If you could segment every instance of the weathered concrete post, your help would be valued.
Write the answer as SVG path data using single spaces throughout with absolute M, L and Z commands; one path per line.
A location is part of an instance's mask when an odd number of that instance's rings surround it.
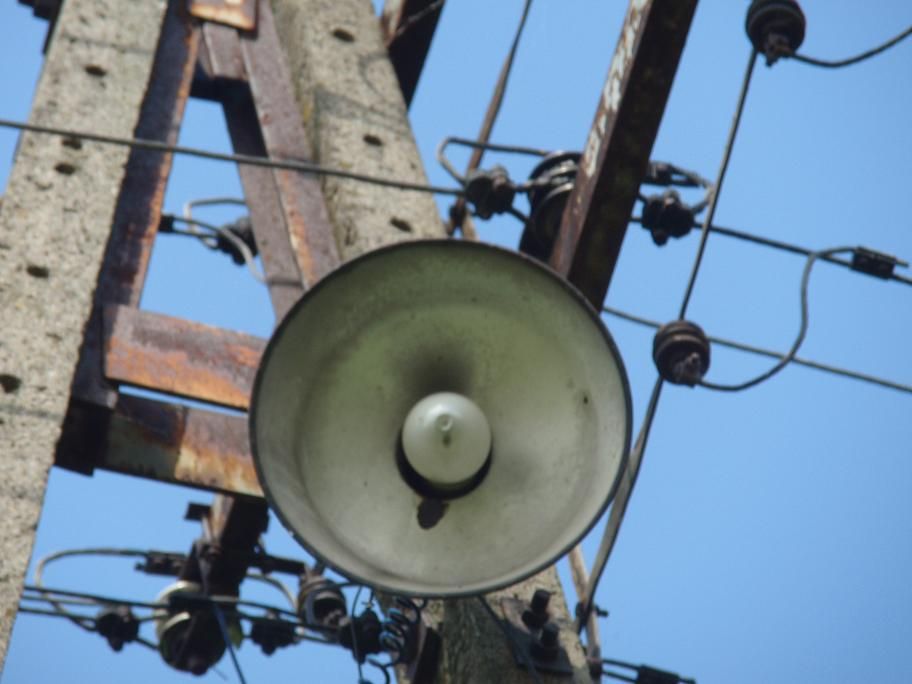
M 273 0 L 276 23 L 296 86 L 298 100 L 305 125 L 312 134 L 316 160 L 330 166 L 416 182 L 427 182 L 407 118 L 405 105 L 382 41 L 378 21 L 368 0 Z M 323 180 L 324 193 L 343 260 L 392 242 L 421 237 L 444 237 L 446 233 L 431 195 L 385 188 L 337 178 Z M 478 601 L 467 599 L 436 606 L 434 617 L 441 622 L 444 653 L 439 681 L 443 683 L 498 682 L 503 684 L 531 681 L 529 674 L 515 663 L 502 634 Z M 500 597 L 515 595 L 528 601 L 536 587 L 552 591 L 551 610 L 557 620 L 571 623 L 555 568 L 550 569 L 524 583 L 487 597 L 497 611 Z M 543 681 L 590 682 L 583 651 L 573 630 L 562 629 L 562 640 L 576 669 L 573 679 L 541 676 Z
M 42 505 L 48 474 L 66 410 L 84 331 L 92 309 L 93 295 L 130 150 L 46 135 L 23 134 L 0 214 L 0 450 L 0 509 L 4 523 L 0 528 L 0 659 L 5 654 Z M 34 100 L 30 122 L 129 137 L 133 135 L 152 69 L 166 2 L 123 2 L 119 0 L 66 0 L 60 13 Z

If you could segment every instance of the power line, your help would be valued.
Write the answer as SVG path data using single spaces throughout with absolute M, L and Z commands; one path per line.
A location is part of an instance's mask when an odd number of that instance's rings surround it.
M 790 349 L 776 364 L 766 371 L 746 381 L 734 384 L 719 384 L 700 379 L 699 384 L 705 388 L 721 391 L 741 391 L 757 385 L 772 377 L 788 365 L 794 357 L 805 339 L 809 323 L 808 287 L 811 271 L 816 260 L 820 257 L 826 255 L 831 256 L 839 253 L 854 252 L 852 247 L 840 247 L 812 253 L 808 257 L 802 276 L 800 291 L 801 313 L 801 320 L 798 334 Z
M 304 161 L 238 154 L 221 153 L 194 147 L 172 145 L 160 141 L 138 138 L 126 138 L 60 128 L 4 119 L 0 119 L 0 127 L 120 146 L 183 155 L 247 165 L 303 172 L 326 176 L 338 177 L 398 189 L 444 195 L 461 196 L 463 189 L 421 184 L 368 175 L 346 170 L 327 167 L 314 163 Z
M 826 68 L 840 68 L 848 66 L 864 61 L 881 53 L 894 46 L 912 34 L 912 25 L 902 32 L 884 43 L 857 55 L 847 58 L 839 60 L 825 60 L 796 53 L 791 55 L 785 55 L 800 62 L 815 66 Z
M 702 261 L 709 233 L 709 227 L 712 223 L 716 210 L 733 148 L 734 143 L 739 127 L 754 68 L 758 54 L 756 50 L 752 49 L 746 70 L 743 79 L 736 109 L 730 128 L 721 163 L 717 175 L 716 181 L 712 188 L 710 202 L 701 232 L 700 240 L 688 282 L 685 291 L 678 318 L 684 319 Z
M 590 575 L 587 595 L 577 620 L 577 632 L 582 631 L 593 608 L 597 589 L 614 546 L 631 496 L 637 479 L 664 382 L 660 375 L 655 382 L 638 436 L 622 473 L 621 481 L 614 499 L 604 533 Z M 679 319 L 684 317 L 701 264 L 708 236 L 739 126 L 758 53 L 752 48 L 742 83 L 738 100 L 715 183 L 712 189 L 709 207 L 702 229 L 700 242 L 683 299 Z
M 715 225 L 709 225 L 709 232 L 794 254 L 809 257 L 815 250 L 783 241 L 732 228 Z M 831 264 L 842 266 L 857 271 L 852 261 L 835 256 L 823 254 L 818 259 Z M 883 279 L 895 281 L 902 284 L 912 286 L 912 278 L 892 272 L 882 277 Z M 898 259 L 894 259 L 895 264 L 904 267 L 908 267 L 908 263 Z M 632 217 L 630 222 L 642 224 L 642 217 Z M 695 222 L 694 227 L 699 227 Z
M 857 380 L 874 385 L 912 394 L 912 385 L 905 384 L 871 375 L 796 356 L 791 359 L 791 363 L 818 370 L 838 376 Z M 730 339 L 711 335 L 707 335 L 707 339 L 713 344 L 760 356 L 779 359 L 783 356 L 782 352 L 740 342 Z M 633 314 L 629 312 L 603 305 L 602 311 L 612 316 L 646 327 L 657 330 L 663 326 L 660 322 Z

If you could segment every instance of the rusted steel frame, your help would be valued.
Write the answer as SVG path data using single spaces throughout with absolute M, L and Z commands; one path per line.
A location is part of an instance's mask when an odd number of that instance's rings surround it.
M 271 157 L 307 160 L 314 158 L 309 132 L 305 129 L 294 93 L 290 70 L 278 38 L 271 9 L 268 0 L 260 0 L 257 36 L 240 34 L 240 47 L 267 155 Z M 287 229 L 303 282 L 308 288 L 336 268 L 340 262 L 334 231 L 323 196 L 320 180 L 314 175 L 274 168 L 272 172 L 278 191 Z
M 271 169 L 240 165 L 238 170 L 259 253 L 261 257 L 273 308 L 280 317 L 300 297 L 304 290 L 299 270 L 292 252 L 291 243 L 282 213 L 278 192 Z M 236 153 L 265 156 L 266 150 L 260 130 L 241 55 L 240 42 L 236 31 L 211 24 L 203 24 L 203 49 L 201 53 L 209 67 L 208 76 L 216 83 L 222 84 L 217 93 L 224 110 L 228 131 Z
M 70 459 L 91 462 L 94 467 L 130 475 L 220 492 L 261 497 L 262 493 L 250 455 L 246 417 L 172 404 L 121 393 L 113 409 L 77 399 L 73 401 L 68 417 L 68 438 L 61 446 L 71 451 Z
M 266 341 L 257 337 L 130 307 L 111 305 L 106 307 L 104 316 L 105 338 L 104 373 L 108 380 L 208 402 L 243 410 L 247 410 L 254 377 Z
M 386 0 L 380 19 L 381 29 L 393 68 L 396 74 L 406 105 L 410 105 L 416 89 L 444 4 L 443 0 Z
M 189 11 L 191 15 L 199 19 L 212 22 L 217 22 L 240 30 L 251 31 L 255 29 L 257 20 L 256 0 L 189 0 Z
M 601 308 L 615 266 L 640 184 L 646 172 L 649 158 L 696 7 L 696 0 L 633 0 L 630 4 L 580 164 L 574 187 L 567 204 L 551 260 L 552 267 L 575 284 L 596 308 Z
M 210 595 L 238 595 L 240 585 L 246 576 L 252 561 L 261 536 L 266 531 L 269 519 L 268 508 L 263 500 L 244 497 L 216 496 L 202 522 L 203 536 L 195 541 L 180 574 L 180 578 L 200 582 Z
M 95 295 L 95 304 L 85 335 L 73 387 L 73 397 L 90 400 L 110 408 L 116 401 L 116 391 L 103 380 L 103 307 L 108 304 L 138 305 L 160 217 L 166 185 L 172 162 L 171 154 L 134 149 L 130 154 Z M 197 59 L 198 34 L 178 7 L 180 0 L 172 0 L 164 22 L 153 69 L 135 133 L 139 137 L 176 143 Z M 84 472 L 91 472 L 91 464 L 70 461 L 58 450 L 57 465 Z

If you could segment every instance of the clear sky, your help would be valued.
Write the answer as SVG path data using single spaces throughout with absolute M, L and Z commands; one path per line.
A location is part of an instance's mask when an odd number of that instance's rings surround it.
M 597 599 L 611 615 L 600 622 L 604 655 L 674 670 L 706 684 L 912 681 L 908 644 L 912 635 L 912 460 L 910 454 L 912 396 L 795 366 L 756 388 L 736 395 L 668 386 L 662 398 L 638 485 Z M 908 199 L 912 40 L 864 64 L 832 72 L 789 61 L 757 69 L 715 222 L 816 249 L 859 244 L 912 259 Z M 493 140 L 550 149 L 580 149 L 587 135 L 627 3 L 586 0 L 536 0 Z M 410 114 L 431 181 L 450 183 L 433 160 L 434 147 L 444 135 L 475 136 L 518 17 L 522 0 L 448 2 Z M 181 519 L 187 502 L 211 499 L 200 492 L 102 473 L 90 478 L 54 470 L 37 539 L 35 557 L 67 548 L 97 545 L 186 551 L 199 529 Z M 750 48 L 742 27 L 748 2 L 705 0 L 700 4 L 653 154 L 712 178 L 716 172 Z M 908 342 L 912 288 L 819 263 L 810 285 L 810 330 L 800 355 L 912 384 Z M 688 315 L 710 333 L 784 351 L 797 331 L 802 258 L 712 235 Z M 143 307 L 266 336 L 273 324 L 267 295 L 246 271 L 193 242 L 167 236 L 157 242 Z M 2 683 L 81 681 L 182 682 L 190 676 L 169 670 L 156 655 L 133 645 L 115 655 L 101 638 L 49 617 L 18 618 Z M 696 233 L 658 249 L 645 231 L 632 224 L 606 303 L 662 322 L 674 318 L 697 244 Z M 898 1 L 807 0 L 806 54 L 830 59 L 858 53 L 912 25 L 912 4 Z M 5 59 L 0 117 L 25 119 L 40 64 L 44 27 L 21 5 L 6 2 L 0 11 L 0 53 Z M 344 650 L 303 644 L 267 658 L 249 642 L 239 652 L 248 681 L 356 682 L 355 664 Z M 165 582 L 136 575 L 130 561 L 100 559 L 51 566 L 48 584 L 151 601 Z M 175 164 L 165 204 L 173 213 L 194 197 L 241 194 L 232 166 L 183 158 Z M 606 316 L 629 373 L 638 427 L 655 375 L 651 331 Z M 212 104 L 190 104 L 180 142 L 227 151 L 221 113 Z M 734 383 L 766 368 L 770 361 L 715 348 L 708 380 Z M 514 218 L 479 224 L 483 239 L 515 246 L 521 228 Z M 266 543 L 273 553 L 306 557 L 274 520 Z M 0 179 L 4 184 L 17 136 L 0 130 Z M 520 180 L 529 172 L 529 159 L 491 155 Z M 237 681 L 226 659 L 203 682 Z M 216 223 L 239 215 L 237 207 L 206 212 Z M 584 545 L 590 563 L 602 532 L 599 524 Z

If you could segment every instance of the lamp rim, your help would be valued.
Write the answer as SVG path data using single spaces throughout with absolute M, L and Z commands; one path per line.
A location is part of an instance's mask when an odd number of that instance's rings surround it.
M 602 518 L 615 497 L 629 459 L 632 428 L 632 402 L 629 382 L 621 354 L 599 313 L 576 287 L 544 263 L 522 252 L 482 241 L 471 241 L 448 238 L 407 240 L 379 247 L 346 261 L 321 279 L 303 294 L 289 309 L 275 328 L 261 357 L 253 385 L 248 414 L 248 434 L 254 468 L 269 507 L 292 537 L 313 557 L 353 583 L 365 585 L 387 593 L 416 598 L 443 599 L 472 597 L 508 587 L 537 574 L 556 562 L 587 536 Z M 519 259 L 562 288 L 585 312 L 600 332 L 616 364 L 625 407 L 623 448 L 617 470 L 607 496 L 590 522 L 558 552 L 530 570 L 509 573 L 504 579 L 491 582 L 480 589 L 476 586 L 463 590 L 458 589 L 441 593 L 411 590 L 401 586 L 392 586 L 367 579 L 340 567 L 322 554 L 296 531 L 275 502 L 261 465 L 256 442 L 258 413 L 256 409 L 264 381 L 265 371 L 284 331 L 290 323 L 317 293 L 359 266 L 393 252 L 415 252 L 442 247 L 455 251 L 460 249 L 470 253 L 494 253 L 506 258 Z

